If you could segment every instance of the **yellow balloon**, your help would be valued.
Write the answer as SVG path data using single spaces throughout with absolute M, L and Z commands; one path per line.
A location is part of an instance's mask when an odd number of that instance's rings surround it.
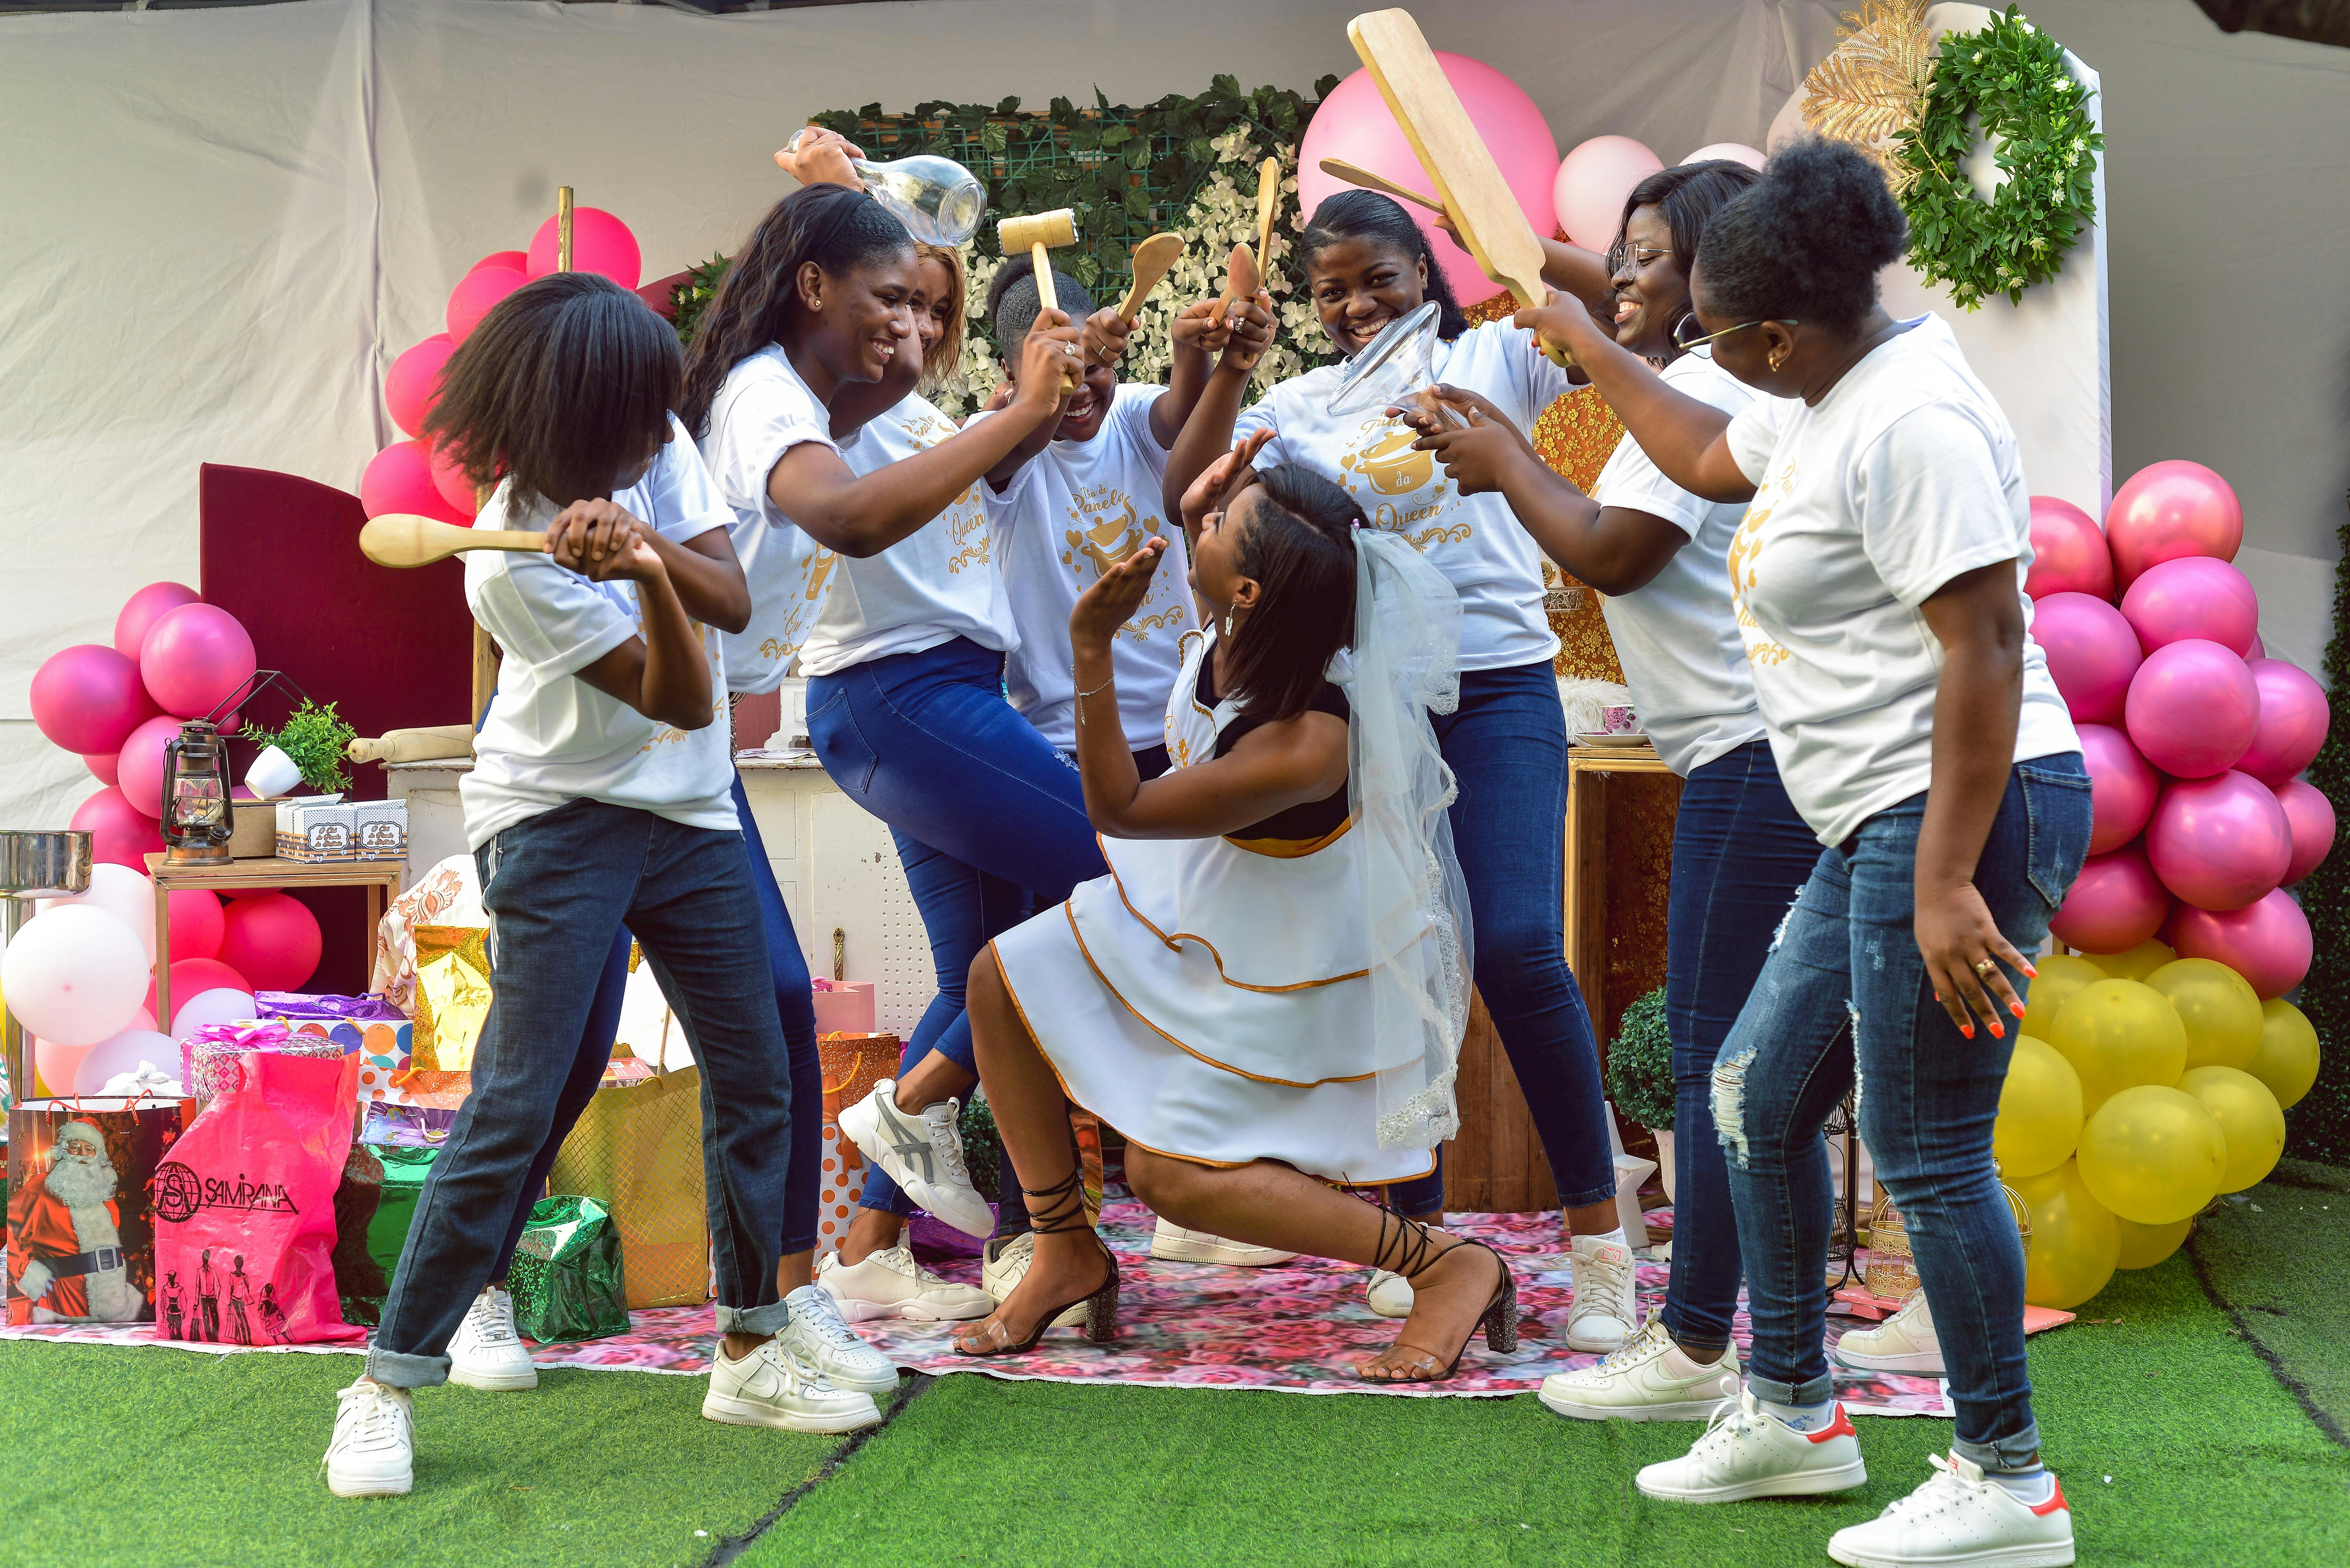
M 2123 1089 L 2144 1085 L 2173 1085 L 2185 1066 L 2188 1040 L 2178 1012 L 2165 996 L 2139 981 L 2107 979 L 2080 989 L 2060 1007 L 2053 1033 L 2044 1037 L 2073 1064 L 2082 1081 L 2085 1114 L 2093 1118 L 2106 1099 Z
M 2145 977 L 2145 983 L 2168 999 L 2179 1015 L 2188 1040 L 2187 1069 L 2211 1066 L 2247 1068 L 2259 1052 L 2262 1023 L 2262 1001 L 2245 980 L 2228 966 L 2208 959 L 2188 958 L 2167 963 Z
M 2149 1225 L 2168 1224 L 2192 1216 L 2217 1196 L 2227 1164 L 2226 1137 L 2217 1117 L 2198 1097 L 2172 1086 L 2143 1085 L 2120 1090 L 2086 1120 L 2079 1145 L 2078 1166 L 2092 1195 L 2116 1215 Z
M 2057 1012 L 2064 1002 L 2084 987 L 2110 977 L 2093 961 L 2078 955 L 2051 955 L 2034 960 L 2037 972 L 2023 994 L 2028 1007 L 2019 1033 L 2050 1042 Z
M 2173 961 L 2177 958 L 2174 950 L 2158 940 L 2150 939 L 2137 946 L 2120 953 L 2093 956 L 2091 961 L 2109 978 L 2145 981 L 2155 971 Z
M 2269 1175 L 2281 1155 L 2286 1135 L 2282 1110 L 2268 1085 L 2248 1073 L 2230 1066 L 2193 1067 L 2180 1078 L 2178 1089 L 2200 1101 L 2220 1123 L 2225 1142 L 2227 1161 L 2217 1189 L 2222 1193 L 2239 1192 L 2256 1184 Z
M 1994 1151 L 2004 1178 L 2012 1184 L 2016 1179 L 2053 1170 L 2072 1157 L 2085 1118 L 2080 1075 L 2064 1056 L 2044 1042 L 2025 1033 L 2017 1040 L 2002 1094 L 1993 1130 Z
M 2068 1161 L 2054 1170 L 2012 1183 L 2030 1210 L 2033 1231 L 2026 1259 L 2026 1301 L 2032 1304 L 2068 1311 L 2095 1296 L 2105 1287 L 2118 1263 L 2119 1240 L 2116 1217 L 2096 1200 L 2085 1185 L 2074 1162 Z
M 2119 1241 L 2117 1268 L 2127 1270 L 2149 1268 L 2169 1257 L 2182 1245 L 2192 1228 L 2193 1219 L 2181 1220 L 2168 1225 L 2151 1226 L 2116 1218 Z
M 2319 1045 L 2314 1027 L 2298 1007 L 2279 998 L 2263 1003 L 2263 1029 L 2258 1051 L 2246 1070 L 2268 1085 L 2282 1107 L 2291 1107 L 2305 1096 L 2314 1083 L 2319 1065 Z

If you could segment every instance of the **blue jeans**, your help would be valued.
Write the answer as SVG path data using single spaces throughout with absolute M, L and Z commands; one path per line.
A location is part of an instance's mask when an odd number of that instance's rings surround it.
M 1456 774 L 1460 794 L 1449 815 L 1471 912 L 1475 983 L 1495 1024 L 1544 1147 L 1564 1208 L 1612 1201 L 1617 1187 L 1593 1023 L 1564 954 L 1563 908 L 1564 844 L 1567 737 L 1554 671 L 1547 662 L 1462 674 L 1457 711 L 1431 717 L 1442 756 Z M 1388 1201 L 1404 1214 L 1426 1214 L 1442 1208 L 1441 1169 L 1391 1188 Z
M 785 1046 L 773 1009 L 754 898 L 738 835 L 685 826 L 639 811 L 579 799 L 508 828 L 475 852 L 491 938 L 493 1002 L 473 1055 L 473 1088 L 428 1176 L 368 1357 L 369 1376 L 410 1388 L 445 1381 L 448 1342 L 494 1267 L 529 1172 L 546 1148 L 556 1110 L 577 1069 L 596 986 L 625 919 L 670 996 L 691 999 L 709 1023 L 696 1051 L 702 1073 L 706 1187 L 722 1332 L 772 1333 L 788 1319 L 775 1287 L 791 1106 Z
M 1772 935 L 1819 859 L 1819 842 L 1788 799 L 1767 741 L 1755 740 L 1691 771 L 1680 794 L 1675 828 L 1668 920 L 1667 1007 L 1675 1087 L 1674 1135 L 1675 1188 L 1670 1276 L 1662 1321 L 1677 1343 L 1701 1360 L 1730 1345 L 1742 1265 L 1724 1157 L 1714 1129 L 1711 1095 L 1714 1063 L 1767 959 Z
M 1859 1128 L 1881 1181 L 1902 1213 L 1943 1353 L 1958 1418 L 1954 1450 L 1992 1471 L 2027 1469 L 2038 1458 L 2022 1331 L 2024 1260 L 2015 1223 L 1994 1170 L 1991 1130 L 2015 1033 L 1964 1039 L 1934 996 L 1914 934 L 1914 863 L 1928 796 L 1920 794 L 1866 820 L 1845 844 L 1822 852 L 1717 1063 L 1712 1093 L 1747 1274 L 1753 1339 L 1749 1386 L 1761 1399 L 1814 1405 L 1832 1397 L 1823 1343 L 1833 1195 L 1821 1127 L 1849 1087 L 1858 1085 Z M 2078 753 L 2015 763 L 1973 881 L 2006 940 L 2025 954 L 2036 950 L 2084 859 L 2091 828 L 2091 789 Z

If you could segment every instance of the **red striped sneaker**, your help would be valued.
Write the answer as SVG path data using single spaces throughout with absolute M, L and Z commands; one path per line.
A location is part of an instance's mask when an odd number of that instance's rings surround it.
M 1857 1568 L 1899 1568 L 1929 1564 L 1939 1568 L 2064 1568 L 2076 1561 L 2070 1510 L 2052 1472 L 2047 1500 L 2034 1505 L 2022 1501 L 1962 1456 L 1929 1456 L 1936 1473 L 1911 1494 L 1890 1504 L 1877 1520 L 1836 1532 L 1827 1548 L 1833 1560 Z
M 1800 1432 L 1763 1410 L 1750 1389 L 1742 1389 L 1735 1403 L 1727 1403 L 1686 1457 L 1644 1467 L 1635 1480 L 1640 1493 L 1659 1500 L 1702 1503 L 1729 1502 L 1755 1497 L 1815 1495 L 1864 1485 L 1867 1478 L 1855 1431 L 1841 1404 L 1835 1405 L 1830 1423 L 1819 1432 Z

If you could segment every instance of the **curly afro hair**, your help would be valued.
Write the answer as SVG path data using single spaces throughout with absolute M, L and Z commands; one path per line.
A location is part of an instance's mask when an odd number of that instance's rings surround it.
M 1808 137 L 1784 147 L 1770 159 L 1758 182 L 1723 205 L 1706 226 L 1697 258 L 1697 291 L 1708 315 L 1730 320 L 1790 319 L 1850 329 L 1878 303 L 1878 272 L 1906 253 L 1908 225 L 1877 164 L 1848 144 Z

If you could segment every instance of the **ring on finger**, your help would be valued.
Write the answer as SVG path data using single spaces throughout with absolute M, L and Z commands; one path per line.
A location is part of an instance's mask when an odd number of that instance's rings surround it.
M 1979 976 L 1989 978 L 1997 971 L 1996 961 L 1988 957 L 1976 961 L 1971 967 Z

